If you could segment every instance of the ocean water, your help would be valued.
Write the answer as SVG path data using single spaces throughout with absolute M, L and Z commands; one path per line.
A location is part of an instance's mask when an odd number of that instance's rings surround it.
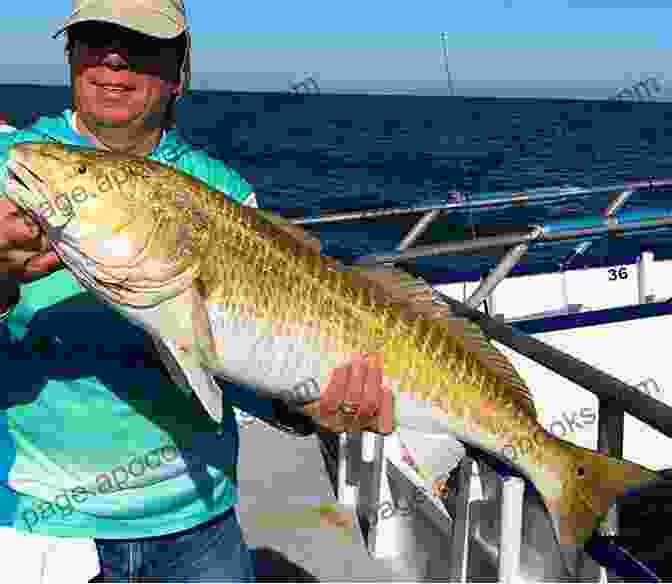
M 389 95 L 298 95 L 287 93 L 240 93 L 194 91 L 179 104 L 179 127 L 187 137 L 238 169 L 254 186 L 266 205 L 297 215 L 339 210 L 439 201 L 452 189 L 481 192 L 570 184 L 611 184 L 637 177 L 672 176 L 672 103 L 658 102 L 643 103 L 604 101 Z M 39 115 L 57 112 L 69 105 L 69 90 L 65 87 L 5 85 L 0 89 L 0 108 L 21 126 L 29 123 Z
M 244 93 L 194 91 L 179 103 L 179 127 L 187 138 L 233 166 L 254 185 L 262 205 L 292 217 L 346 210 L 444 201 L 449 191 L 486 192 L 572 184 L 580 186 L 612 184 L 654 176 L 672 178 L 672 102 L 639 103 L 620 101 L 494 98 L 394 95 L 300 95 L 289 93 Z M 18 126 L 28 124 L 39 115 L 58 112 L 69 105 L 69 91 L 66 87 L 3 85 L 0 106 Z M 368 226 L 351 229 L 352 238 L 366 239 Z M 398 233 L 390 233 L 382 248 L 392 245 Z

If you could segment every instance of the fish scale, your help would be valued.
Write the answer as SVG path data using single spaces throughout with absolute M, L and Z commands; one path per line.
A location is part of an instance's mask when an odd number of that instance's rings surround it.
M 395 424 L 429 433 L 449 433 L 470 446 L 496 456 L 529 479 L 542 496 L 560 544 L 581 545 L 587 541 L 620 495 L 658 479 L 657 473 L 636 464 L 573 445 L 548 432 L 539 424 L 531 394 L 523 379 L 474 323 L 452 316 L 447 306 L 434 302 L 432 289 L 424 282 L 394 268 L 349 268 L 319 253 L 319 242 L 301 229 L 272 214 L 240 206 L 198 180 L 157 162 L 120 154 L 61 145 L 23 143 L 10 148 L 8 197 L 35 215 L 44 201 L 54 201 L 57 194 L 79 189 L 96 194 L 83 201 L 72 217 L 52 216 L 39 220 L 52 246 L 75 277 L 101 300 L 150 333 L 178 388 L 195 393 L 214 420 L 222 416 L 222 392 L 212 376 L 249 384 L 261 394 L 288 399 L 309 379 L 324 388 L 334 368 L 349 363 L 355 353 L 381 353 L 385 377 L 395 393 Z M 112 186 L 102 191 L 96 177 L 108 177 L 124 168 L 134 168 L 125 181 L 106 181 Z M 303 406 L 305 412 L 319 418 L 319 402 Z M 151 267 L 152 287 L 144 285 Z

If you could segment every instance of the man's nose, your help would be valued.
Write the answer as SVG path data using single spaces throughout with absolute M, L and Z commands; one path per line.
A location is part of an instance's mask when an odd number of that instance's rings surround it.
M 115 49 L 107 50 L 104 56 L 101 60 L 101 64 L 109 67 L 115 70 L 125 69 L 129 67 L 128 59 Z

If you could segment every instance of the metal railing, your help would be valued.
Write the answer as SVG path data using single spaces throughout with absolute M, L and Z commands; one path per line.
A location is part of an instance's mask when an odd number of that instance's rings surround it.
M 421 213 L 428 213 L 432 211 L 464 211 L 484 209 L 492 209 L 505 206 L 535 203 L 540 204 L 552 203 L 575 198 L 585 198 L 598 194 L 614 192 L 620 194 L 615 198 L 630 196 L 631 192 L 649 189 L 672 187 L 672 177 L 627 183 L 590 187 L 565 186 L 490 193 L 467 193 L 459 191 L 449 191 L 444 202 L 396 208 L 381 208 L 290 219 L 292 223 L 303 225 L 313 225 L 351 221 Z
M 672 186 L 672 179 L 657 179 L 643 182 L 593 188 L 567 187 L 516 192 L 466 196 L 457 192 L 450 193 L 450 200 L 438 204 L 401 208 L 368 210 L 296 219 L 292 223 L 308 226 L 422 213 L 421 217 L 399 244 L 395 253 L 372 254 L 356 259 L 355 264 L 363 265 L 395 264 L 421 257 L 463 253 L 480 249 L 509 247 L 509 251 L 464 304 L 435 290 L 436 299 L 449 305 L 453 313 L 478 324 L 486 335 L 589 391 L 597 397 L 599 405 L 598 430 L 598 451 L 622 459 L 625 413 L 630 414 L 668 437 L 672 437 L 672 408 L 632 386 L 562 351 L 485 314 L 476 308 L 523 258 L 529 247 L 538 241 L 567 240 L 583 237 L 672 226 L 672 213 L 666 210 L 650 210 L 643 214 L 629 212 L 616 216 L 634 192 L 642 190 Z M 545 204 L 606 192 L 615 192 L 608 206 L 586 226 L 585 222 L 573 229 L 571 220 L 532 227 L 529 232 L 478 238 L 472 240 L 411 248 L 412 244 L 445 212 L 453 210 L 497 208 L 523 202 Z M 604 535 L 615 535 L 618 529 L 617 510 L 613 509 L 602 528 Z M 373 439 L 378 456 L 382 451 L 383 437 L 376 435 Z
M 454 313 L 479 324 L 487 335 L 593 393 L 599 399 L 601 417 L 598 449 L 622 457 L 624 412 L 634 416 L 667 436 L 672 438 L 672 408 L 614 377 L 576 358 L 494 319 L 475 309 L 485 295 L 490 294 L 524 256 L 528 246 L 537 241 L 565 240 L 652 228 L 672 226 L 672 212 L 666 209 L 628 212 L 616 219 L 615 212 L 623 207 L 632 194 L 640 190 L 672 186 L 672 179 L 652 179 L 647 181 L 591 188 L 572 187 L 546 188 L 517 192 L 467 196 L 457 192 L 450 193 L 450 200 L 440 204 L 392 209 L 380 209 L 310 218 L 293 219 L 293 223 L 307 226 L 323 223 L 343 222 L 422 212 L 422 216 L 398 245 L 395 253 L 372 254 L 355 259 L 357 265 L 394 264 L 421 257 L 463 253 L 469 251 L 510 246 L 509 251 L 465 304 L 435 291 L 436 296 L 450 305 Z M 615 192 L 616 194 L 600 216 L 594 217 L 588 226 L 584 220 L 581 228 L 572 228 L 572 220 L 531 227 L 529 232 L 477 238 L 473 240 L 418 247 L 410 247 L 443 211 L 476 207 L 485 208 L 518 203 L 523 200 L 544 203 L 556 202 L 568 197 L 587 196 L 602 192 Z

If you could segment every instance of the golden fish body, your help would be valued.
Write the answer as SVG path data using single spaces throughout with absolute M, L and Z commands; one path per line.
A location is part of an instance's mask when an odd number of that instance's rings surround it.
M 150 333 L 176 383 L 187 391 L 194 390 L 212 417 L 221 418 L 221 391 L 212 376 L 251 386 L 262 394 L 290 399 L 307 387 L 324 388 L 333 369 L 350 361 L 354 353 L 382 354 L 384 374 L 396 395 L 396 424 L 428 432 L 453 434 L 460 440 L 507 461 L 530 479 L 546 502 L 560 543 L 585 544 L 616 497 L 658 477 L 654 471 L 566 443 L 540 426 L 526 386 L 505 357 L 490 344 L 474 324 L 449 316 L 446 308 L 431 301 L 431 289 L 393 270 L 361 271 L 348 269 L 320 253 L 317 244 L 298 228 L 231 201 L 194 178 L 150 160 L 53 144 L 23 144 L 12 147 L 8 196 L 37 217 L 66 266 L 86 287 Z M 65 195 L 78 204 L 58 205 L 58 197 Z M 43 209 L 55 210 L 46 217 Z

